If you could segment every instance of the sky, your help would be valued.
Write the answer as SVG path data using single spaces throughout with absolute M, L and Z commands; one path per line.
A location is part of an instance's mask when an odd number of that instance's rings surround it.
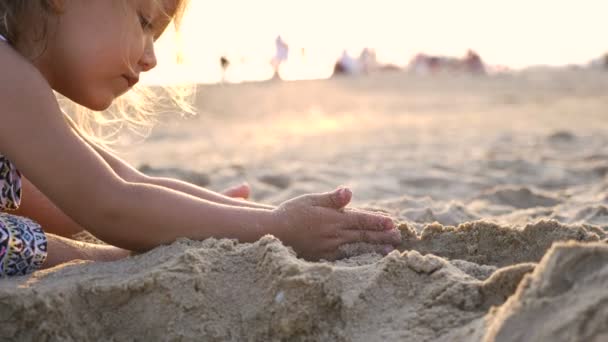
M 608 51 L 608 22 L 605 18 L 608 8 L 608 0 L 352 0 L 348 1 L 340 0 L 190 0 L 189 8 L 184 18 L 179 41 L 170 30 L 160 38 L 157 44 L 159 67 L 143 80 L 149 83 L 196 82 L 216 82 L 222 79 L 219 56 L 227 56 L 232 63 L 226 75 L 232 81 L 270 78 L 273 72 L 269 62 L 275 52 L 274 38 L 279 34 L 290 46 L 290 61 L 282 67 L 286 79 L 324 78 L 330 75 L 335 61 L 344 49 L 357 56 L 363 47 L 374 48 L 380 62 L 403 66 L 418 52 L 443 55 L 462 56 L 469 47 L 478 52 L 487 64 L 502 65 L 517 69 L 533 65 L 561 65 L 586 63 Z M 175 66 L 175 50 L 178 46 L 183 55 L 183 66 Z

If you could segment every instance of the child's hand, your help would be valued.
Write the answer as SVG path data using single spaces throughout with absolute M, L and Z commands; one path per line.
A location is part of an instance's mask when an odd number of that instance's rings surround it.
M 250 186 L 246 183 L 242 183 L 242 184 L 230 187 L 221 192 L 223 193 L 222 194 L 231 198 L 247 200 L 249 198 L 251 190 Z
M 338 247 L 344 244 L 360 242 L 364 242 L 382 245 L 383 249 L 392 250 L 392 246 L 400 243 L 401 239 L 400 232 L 394 228 L 394 224 L 390 218 L 379 214 L 362 211 L 343 209 L 351 200 L 352 194 L 350 190 L 343 188 L 328 193 L 304 195 L 287 201 L 278 206 L 274 211 L 280 228 L 274 234 L 286 244 L 293 247 L 299 256 L 311 260 L 325 259 L 330 260 L 337 259 L 340 255 Z

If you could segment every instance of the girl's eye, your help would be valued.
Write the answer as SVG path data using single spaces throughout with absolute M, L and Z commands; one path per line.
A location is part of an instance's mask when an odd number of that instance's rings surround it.
M 145 31 L 149 31 L 153 30 L 152 22 L 143 15 L 139 14 L 139 18 L 140 24 L 143 30 Z

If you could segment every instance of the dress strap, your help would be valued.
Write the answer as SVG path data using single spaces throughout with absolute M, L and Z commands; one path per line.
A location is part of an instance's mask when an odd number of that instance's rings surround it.
M 7 40 L 4 36 L 0 34 L 0 41 L 4 41 L 7 42 Z
M 18 170 L 4 155 L 0 154 L 0 210 L 14 210 L 19 208 L 21 200 L 22 190 L 21 174 Z

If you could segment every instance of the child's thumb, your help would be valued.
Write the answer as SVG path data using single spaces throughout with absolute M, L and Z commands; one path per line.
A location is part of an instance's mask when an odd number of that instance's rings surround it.
M 314 195 L 313 200 L 313 205 L 317 206 L 330 208 L 337 209 L 341 209 L 345 207 L 350 201 L 352 197 L 352 192 L 347 188 L 339 188 L 334 191 L 320 194 Z

